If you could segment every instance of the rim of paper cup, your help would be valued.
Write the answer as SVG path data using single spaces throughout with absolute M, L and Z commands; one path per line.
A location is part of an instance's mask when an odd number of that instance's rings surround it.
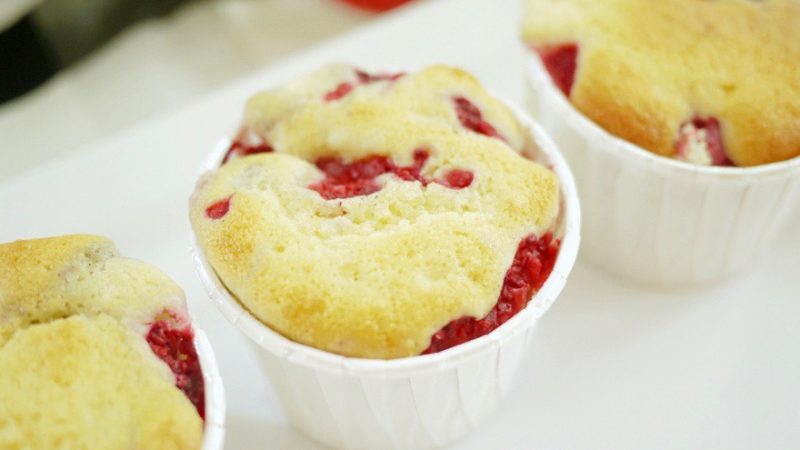
M 579 247 L 581 214 L 574 178 L 567 164 L 554 143 L 538 124 L 514 104 L 504 101 L 506 105 L 529 132 L 538 148 L 546 158 L 559 179 L 561 200 L 563 204 L 563 221 L 564 231 L 556 263 L 550 275 L 525 308 L 499 327 L 488 334 L 436 353 L 392 359 L 377 359 L 350 357 L 328 352 L 293 341 L 279 333 L 257 319 L 228 291 L 206 259 L 191 225 L 191 251 L 200 276 L 209 296 L 226 318 L 260 347 L 282 358 L 303 366 L 332 373 L 389 378 L 405 377 L 416 374 L 439 371 L 491 348 L 499 347 L 503 342 L 520 333 L 524 332 L 544 314 L 563 290 L 568 276 L 574 265 Z M 232 141 L 225 137 L 217 145 L 214 151 L 205 161 L 201 169 L 201 177 L 218 168 Z
M 688 174 L 700 174 L 704 176 L 739 179 L 743 178 L 764 177 L 779 175 L 800 167 L 800 156 L 781 161 L 753 166 L 740 167 L 736 166 L 710 166 L 695 164 L 656 154 L 610 133 L 579 111 L 557 87 L 539 59 L 534 52 L 526 48 L 526 69 L 529 80 L 537 91 L 543 91 L 548 97 L 550 106 L 557 109 L 559 119 L 569 123 L 574 128 L 597 141 L 602 141 L 602 145 L 592 145 L 593 148 L 601 147 L 607 151 L 626 157 L 631 157 L 641 162 L 653 165 L 659 165 L 663 168 Z
M 202 450 L 218 450 L 223 448 L 224 443 L 226 406 L 224 389 L 218 365 L 211 345 L 205 332 L 193 321 L 194 345 L 200 362 L 204 385 L 205 418 Z

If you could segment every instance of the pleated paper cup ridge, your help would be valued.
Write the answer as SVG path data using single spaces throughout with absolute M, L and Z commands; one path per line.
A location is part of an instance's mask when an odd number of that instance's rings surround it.
M 224 445 L 225 425 L 226 407 L 224 389 L 218 365 L 210 343 L 204 331 L 195 324 L 193 326 L 195 336 L 194 343 L 200 362 L 204 384 L 205 402 L 205 416 L 203 450 L 221 450 Z

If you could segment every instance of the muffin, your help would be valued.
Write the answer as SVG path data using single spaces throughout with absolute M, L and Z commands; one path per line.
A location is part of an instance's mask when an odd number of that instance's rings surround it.
M 460 70 L 436 65 L 415 73 L 370 73 L 345 65 L 330 65 L 288 84 L 254 96 L 246 105 L 244 122 L 235 140 L 222 142 L 207 161 L 190 203 L 195 257 L 201 278 L 220 311 L 249 337 L 291 424 L 312 438 L 338 449 L 425 449 L 445 446 L 477 427 L 507 393 L 525 355 L 536 322 L 561 292 L 578 250 L 580 214 L 571 173 L 549 139 L 522 114 L 489 96 L 472 76 Z
M 85 448 L 198 449 L 203 443 L 204 383 L 183 293 L 170 279 L 152 266 L 120 256 L 113 243 L 103 237 L 74 235 L 0 244 L 0 426 L 0 448 Z
M 573 169 L 584 209 L 583 255 L 598 268 L 638 282 L 670 286 L 711 282 L 754 264 L 795 211 L 800 197 L 800 185 L 794 182 L 800 174 L 800 81 L 792 65 L 800 53 L 797 34 L 800 29 L 800 6 L 797 2 L 779 1 L 700 0 L 638 1 L 529 0 L 526 4 L 522 38 L 531 49 L 527 63 L 531 111 L 563 152 Z
M 254 316 L 288 338 L 319 349 L 347 356 L 389 359 L 436 352 L 489 333 L 522 309 L 548 276 L 558 253 L 558 239 L 553 234 L 559 210 L 559 183 L 553 171 L 520 155 L 527 142 L 519 123 L 503 105 L 486 94 L 472 77 L 460 70 L 437 66 L 412 74 L 371 74 L 343 65 L 331 65 L 284 87 L 258 94 L 248 102 L 242 132 L 224 159 L 224 165 L 204 179 L 191 203 L 191 219 L 202 250 L 225 285 Z
M 577 110 L 610 133 L 656 154 L 697 164 L 724 166 L 753 166 L 787 160 L 800 155 L 800 79 L 797 75 L 797 62 L 800 58 L 800 3 L 790 0 L 725 0 L 721 1 L 679 0 L 652 2 L 637 0 L 529 0 L 523 25 L 523 39 L 537 52 L 555 83 Z

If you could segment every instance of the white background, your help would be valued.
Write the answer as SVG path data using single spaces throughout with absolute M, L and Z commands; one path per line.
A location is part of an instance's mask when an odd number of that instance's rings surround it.
M 513 394 L 481 429 L 453 447 L 459 449 L 627 449 L 694 448 L 703 449 L 800 448 L 800 221 L 798 217 L 770 251 L 742 272 L 713 286 L 669 291 L 631 285 L 579 263 L 561 296 L 540 322 L 529 359 L 518 378 Z M 279 448 L 312 449 L 319 448 L 291 429 L 285 419 L 243 336 L 228 324 L 207 299 L 188 254 L 187 202 L 201 161 L 221 137 L 235 130 L 244 100 L 257 89 L 267 87 L 331 60 L 352 61 L 367 68 L 412 67 L 438 62 L 457 64 L 473 72 L 495 92 L 520 104 L 524 103 L 523 48 L 517 43 L 518 7 L 515 1 L 443 0 L 430 2 L 390 15 L 354 32 L 261 70 L 177 111 L 148 120 L 124 132 L 0 183 L 0 241 L 73 232 L 90 232 L 109 236 L 118 243 L 123 253 L 158 265 L 185 288 L 194 315 L 208 334 L 219 360 L 228 396 L 227 447 L 233 449 Z M 15 157 L 4 147 L 3 162 Z

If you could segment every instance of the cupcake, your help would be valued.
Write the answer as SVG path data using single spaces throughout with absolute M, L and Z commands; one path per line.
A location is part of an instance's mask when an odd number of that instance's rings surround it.
M 97 236 L 75 235 L 0 244 L 0 418 L 0 448 L 84 448 L 199 449 L 204 443 L 204 419 L 207 409 L 205 382 L 183 293 L 170 279 L 152 266 L 120 256 L 112 242 Z M 213 441 L 220 441 L 219 431 L 214 429 Z M 218 413 L 211 411 L 216 421 Z
M 671 285 L 715 279 L 749 263 L 784 221 L 798 193 L 790 180 L 799 173 L 800 137 L 800 83 L 793 62 L 800 58 L 800 5 L 790 1 L 723 1 L 675 0 L 660 2 L 625 0 L 598 2 L 579 0 L 531 0 L 526 3 L 522 37 L 531 50 L 529 78 L 533 96 L 532 109 L 563 150 L 576 173 L 586 217 L 585 254 L 598 265 L 638 280 Z
M 262 347 L 265 365 L 293 423 L 313 437 L 337 448 L 423 448 L 442 445 L 465 433 L 473 423 L 441 425 L 426 423 L 433 409 L 418 405 L 408 385 L 426 389 L 447 381 L 466 364 L 495 362 L 506 336 L 522 337 L 559 291 L 574 259 L 577 243 L 574 227 L 577 216 L 568 177 L 556 154 L 542 152 L 538 145 L 549 145 L 500 102 L 488 95 L 473 77 L 460 70 L 436 65 L 415 73 L 369 73 L 344 65 L 330 65 L 284 86 L 255 95 L 246 105 L 243 126 L 232 144 L 222 148 L 191 198 L 191 218 L 203 278 L 225 314 Z M 497 390 L 497 376 L 508 376 L 510 369 L 488 377 L 475 396 Z M 437 402 L 451 403 L 454 385 L 432 395 Z M 477 418 L 488 412 L 496 398 L 482 398 L 491 404 L 463 413 Z M 394 383 L 406 383 L 398 392 L 386 391 Z M 347 407 L 347 415 L 334 409 Z

